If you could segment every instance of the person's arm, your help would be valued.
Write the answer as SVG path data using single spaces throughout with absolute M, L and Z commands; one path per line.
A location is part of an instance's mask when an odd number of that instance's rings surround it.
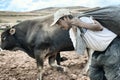
M 76 26 L 85 28 L 95 31 L 99 31 L 103 30 L 103 27 L 98 21 L 94 20 L 94 23 L 86 23 L 82 21 L 79 19 L 72 19 L 71 24 Z

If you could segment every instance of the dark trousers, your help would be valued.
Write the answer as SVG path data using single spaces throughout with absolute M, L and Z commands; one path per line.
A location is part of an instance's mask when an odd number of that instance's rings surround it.
M 111 43 L 106 50 L 102 52 L 98 51 L 95 51 L 92 56 L 92 59 L 89 71 L 89 74 L 90 80 L 120 80 L 120 37 L 116 37 Z

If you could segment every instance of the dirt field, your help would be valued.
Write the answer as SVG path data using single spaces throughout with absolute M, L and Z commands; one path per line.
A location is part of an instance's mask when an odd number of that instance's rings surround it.
M 15 51 L 13 52 L 4 50 L 0 52 L 0 80 L 36 80 L 37 72 L 36 61 L 28 56 L 27 54 L 21 51 L 17 51 L 15 53 Z M 65 72 L 59 72 L 49 67 L 51 66 L 48 65 L 47 58 L 44 65 L 44 69 L 45 69 L 43 76 L 44 74 L 44 80 L 89 80 L 89 79 L 85 73 L 84 75 L 83 69 L 87 61 L 87 57 L 84 55 L 85 56 L 81 56 L 77 54 L 73 51 L 71 52 L 61 52 L 61 55 L 68 58 L 69 59 L 63 62 L 61 62 L 61 65 L 65 67 Z

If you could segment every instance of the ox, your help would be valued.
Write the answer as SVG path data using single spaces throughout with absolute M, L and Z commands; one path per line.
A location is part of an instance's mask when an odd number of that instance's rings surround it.
M 11 50 L 13 50 L 15 48 L 25 51 L 31 57 L 36 59 L 38 70 L 38 75 L 37 80 L 42 80 L 43 67 L 44 61 L 45 58 L 48 57 L 50 66 L 57 69 L 58 70 L 63 70 L 63 68 L 59 65 L 57 65 L 61 63 L 60 62 L 58 58 L 57 60 L 58 64 L 55 63 L 56 56 L 60 57 L 56 54 L 59 53 L 61 51 L 69 51 L 74 49 L 70 38 L 69 37 L 69 32 L 61 29 L 60 28 L 55 26 L 51 27 L 49 25 L 51 24 L 52 20 L 52 15 L 49 16 L 37 19 L 29 20 L 24 21 L 16 25 L 11 28 L 4 31 L 1 35 L 1 45 L 2 49 Z

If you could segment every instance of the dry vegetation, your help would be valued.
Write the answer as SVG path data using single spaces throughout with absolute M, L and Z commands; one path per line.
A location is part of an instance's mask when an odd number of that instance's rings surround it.
M 56 10 L 60 9 L 60 7 L 51 7 L 49 8 L 48 8 L 37 10 L 26 12 L 18 12 L 4 11 L 0 11 L 0 21 L 10 23 L 16 23 L 18 21 L 22 21 L 28 19 L 30 19 L 36 17 L 44 16 L 49 14 L 53 14 Z M 82 12 L 87 11 L 92 9 L 90 8 L 77 6 L 78 7 L 64 7 L 62 8 L 67 8 L 74 12 Z M 94 9 L 96 8 L 91 8 L 93 9 Z

